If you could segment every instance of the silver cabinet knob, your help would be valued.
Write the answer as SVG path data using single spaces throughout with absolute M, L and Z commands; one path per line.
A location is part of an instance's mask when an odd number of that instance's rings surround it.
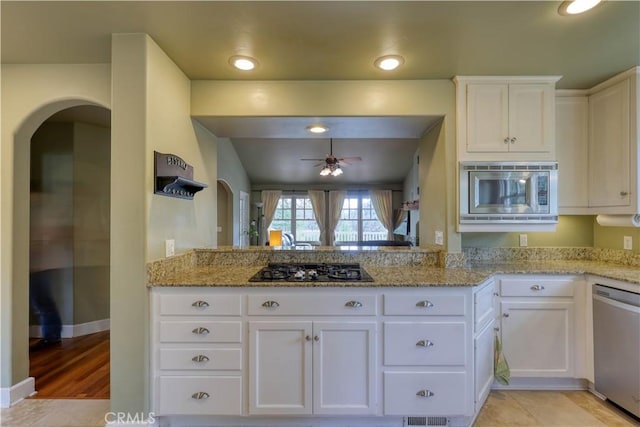
M 192 330 L 192 331 L 194 334 L 201 335 L 209 334 L 210 332 L 207 328 L 201 327 L 199 327 Z
M 263 303 L 262 306 L 266 308 L 275 308 L 279 307 L 279 303 L 275 301 L 270 300 Z
M 505 137 L 503 142 L 506 144 L 510 143 L 509 142 L 509 137 Z
M 191 397 L 196 400 L 202 400 L 207 399 L 211 396 L 207 393 L 205 392 L 195 392 Z
M 503 317 L 508 318 L 509 317 L 509 313 L 503 313 Z
M 305 337 L 306 342 L 307 341 L 311 341 L 311 336 L 307 335 Z
M 541 285 L 535 284 L 537 285 L 533 285 L 529 288 L 533 291 L 540 291 L 545 289 L 543 285 Z
M 517 140 L 517 138 L 516 137 L 512 137 L 511 139 L 510 137 L 510 141 L 512 144 L 516 142 Z
M 628 195 L 629 193 L 626 191 L 621 191 L 620 194 L 620 196 L 624 197 Z
M 204 308 L 209 307 L 209 303 L 205 301 L 200 300 L 193 302 L 192 306 L 198 308 Z
M 363 306 L 363 304 L 358 301 L 355 301 L 353 300 L 348 302 L 344 305 L 347 307 L 355 308 L 359 308 Z
M 435 344 L 431 341 L 427 339 L 428 340 L 421 340 L 416 343 L 416 346 L 419 347 L 433 347 L 434 345 Z
M 416 393 L 417 396 L 427 398 L 434 396 L 434 394 L 432 391 L 425 389 L 426 390 L 421 390 Z
M 496 332 L 499 332 L 500 328 L 499 330 L 499 327 L 495 327 L 492 329 Z
M 434 306 L 434 305 L 431 301 L 427 300 L 422 300 L 424 301 L 419 301 L 416 305 L 417 307 L 426 308 L 430 308 Z
M 319 338 L 316 334 L 313 338 L 313 340 L 317 342 L 319 341 Z
M 192 358 L 192 361 L 200 363 L 207 362 L 211 359 L 205 355 L 197 355 Z
M 497 292 L 495 292 L 494 291 L 493 296 L 497 296 L 496 297 L 501 295 Z

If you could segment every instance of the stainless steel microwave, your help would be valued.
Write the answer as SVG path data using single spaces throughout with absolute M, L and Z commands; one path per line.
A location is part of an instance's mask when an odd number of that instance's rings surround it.
M 460 190 L 460 224 L 506 223 L 532 223 L 545 224 L 558 222 L 557 191 L 557 178 L 558 166 L 557 162 L 460 162 L 459 168 Z

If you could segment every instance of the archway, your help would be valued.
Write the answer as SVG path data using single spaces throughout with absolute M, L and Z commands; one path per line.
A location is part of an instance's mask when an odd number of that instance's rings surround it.
M 217 238 L 217 246 L 230 246 L 234 245 L 234 218 L 233 191 L 225 180 L 217 180 L 217 223 L 218 229 Z
M 107 108 L 85 100 L 64 100 L 45 105 L 27 117 L 16 132 L 14 141 L 13 208 L 14 217 L 13 228 L 14 235 L 13 256 L 14 275 L 11 318 L 14 324 L 12 337 L 13 351 L 12 366 L 15 376 L 27 371 L 31 389 L 40 390 L 39 383 L 35 383 L 29 362 L 32 357 L 19 358 L 29 353 L 29 337 L 41 328 L 29 326 L 33 318 L 29 313 L 29 277 L 32 265 L 31 230 L 32 205 L 29 197 L 31 190 L 51 192 L 55 186 L 49 178 L 54 169 L 59 170 L 58 159 L 67 158 L 62 162 L 64 167 L 75 166 L 75 181 L 70 181 L 72 188 L 74 216 L 72 243 L 75 247 L 71 268 L 58 277 L 70 278 L 76 284 L 93 282 L 101 284 L 99 288 L 88 289 L 76 286 L 71 295 L 61 297 L 73 300 L 71 312 L 67 309 L 63 320 L 63 338 L 83 335 L 100 330 L 106 330 L 108 341 L 109 317 L 109 234 L 110 222 L 108 214 L 110 199 L 109 183 L 110 179 L 110 112 Z M 57 147 L 53 156 L 45 156 L 48 160 L 42 161 L 43 148 L 51 154 L 46 142 L 39 144 L 40 161 L 34 159 L 32 142 L 38 134 L 41 139 L 44 128 L 51 134 L 52 127 L 58 128 L 53 134 L 63 127 L 67 137 L 65 144 L 82 153 L 75 153 L 76 159 L 71 161 L 68 152 L 62 156 Z M 100 196 L 103 200 L 102 206 L 96 210 L 96 198 L 92 196 L 92 189 L 87 176 L 107 184 L 106 191 L 103 184 Z M 97 213 L 106 211 L 107 215 L 99 217 L 101 228 L 99 237 L 91 227 L 95 222 L 87 221 Z M 103 299 L 101 309 L 88 306 L 87 299 L 91 296 Z M 106 318 L 91 321 L 86 318 L 87 312 L 106 313 Z M 97 252 L 104 259 L 99 267 L 95 265 Z M 100 160 L 102 167 L 97 169 L 95 162 L 91 165 L 91 158 Z M 98 128 L 105 130 L 99 137 L 92 131 Z M 97 141 L 101 139 L 101 147 L 88 145 Z M 80 397 L 76 395 L 57 396 L 48 395 L 43 397 Z M 65 139 L 57 135 L 52 138 L 59 142 Z M 36 163 L 39 171 L 32 175 Z M 101 239 L 101 247 L 97 247 L 96 241 Z M 109 377 L 107 372 L 107 394 Z M 33 187 L 34 179 L 39 182 Z

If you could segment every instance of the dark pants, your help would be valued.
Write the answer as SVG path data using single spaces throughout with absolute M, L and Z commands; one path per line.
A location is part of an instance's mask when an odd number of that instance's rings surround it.
M 37 313 L 39 317 L 42 330 L 43 338 L 48 341 L 59 341 L 61 337 L 62 322 L 51 292 L 51 280 L 54 270 L 48 270 L 44 271 L 36 272 L 30 274 L 30 302 L 32 307 Z

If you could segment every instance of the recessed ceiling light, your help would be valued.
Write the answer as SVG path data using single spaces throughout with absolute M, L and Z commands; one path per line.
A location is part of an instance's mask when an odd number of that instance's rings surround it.
M 591 9 L 598 5 L 603 0 L 568 0 L 562 2 L 558 10 L 558 13 L 564 16 L 574 15 L 582 13 Z
M 253 58 L 246 56 L 241 56 L 233 56 L 229 59 L 229 63 L 236 68 L 243 71 L 249 71 L 254 69 L 257 65 L 257 61 Z
M 311 125 L 306 128 L 309 132 L 316 134 L 321 134 L 326 132 L 330 129 L 326 126 L 322 125 Z
M 394 70 L 404 63 L 404 57 L 397 55 L 388 55 L 386 56 L 380 57 L 375 60 L 374 65 L 378 68 L 385 71 L 389 71 Z

